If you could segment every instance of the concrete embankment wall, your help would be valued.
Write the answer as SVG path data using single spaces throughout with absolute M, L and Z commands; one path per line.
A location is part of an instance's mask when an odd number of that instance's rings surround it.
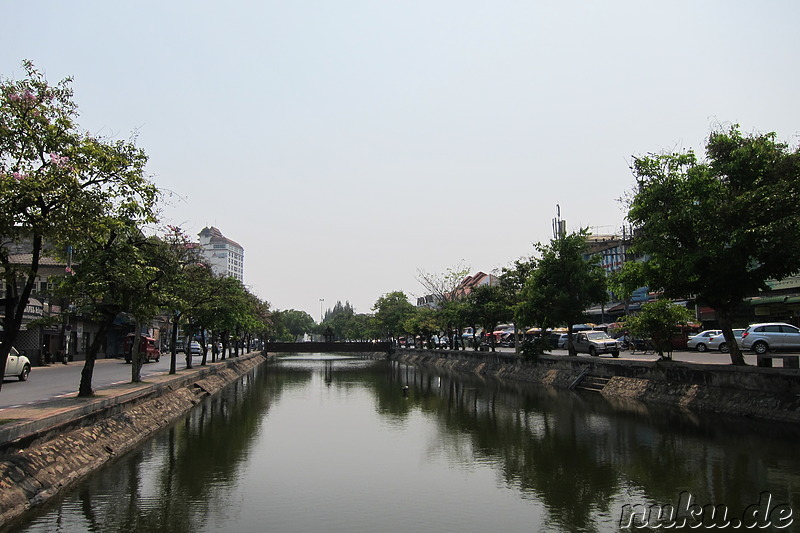
M 411 351 L 396 350 L 389 355 L 393 359 L 408 363 L 470 373 L 567 389 L 583 374 L 610 379 L 600 393 L 609 398 L 621 398 L 697 411 L 800 424 L 800 370 L 714 364 L 699 364 L 668 361 L 647 362 L 580 356 L 541 355 L 533 362 L 524 362 L 512 354 L 415 350 Z
M 93 414 L 91 422 L 86 420 L 86 415 L 77 411 L 72 422 L 63 418 L 58 428 L 51 428 L 17 441 L 27 443 L 22 447 L 7 449 L 0 459 L 0 524 L 4 524 L 34 506 L 47 500 L 115 458 L 126 453 L 151 437 L 158 431 L 183 416 L 204 398 L 214 394 L 264 362 L 266 358 L 258 353 L 231 359 L 210 368 L 204 367 L 191 374 L 189 379 L 178 378 L 154 385 L 142 395 L 132 396 L 124 402 L 113 402 Z

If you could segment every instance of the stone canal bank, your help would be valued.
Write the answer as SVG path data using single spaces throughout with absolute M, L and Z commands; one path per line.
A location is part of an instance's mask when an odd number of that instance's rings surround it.
M 391 359 L 410 364 L 435 367 L 444 370 L 469 373 L 563 389 L 582 388 L 582 384 L 589 384 L 585 388 L 602 395 L 610 401 L 633 400 L 646 404 L 654 404 L 698 412 L 714 413 L 754 419 L 800 424 L 800 369 L 741 367 L 729 365 L 684 363 L 672 361 L 647 362 L 580 356 L 541 355 L 533 362 L 523 362 L 515 354 L 461 351 L 427 350 L 394 350 L 390 355 Z
M 267 360 L 261 353 L 251 353 L 209 365 L 186 370 L 174 375 L 164 375 L 141 384 L 126 384 L 115 389 L 103 390 L 94 398 L 62 400 L 35 413 L 29 408 L 29 417 L 5 421 L 0 427 L 0 525 L 54 496 L 115 458 L 124 454 L 148 439 L 156 432 L 183 416 L 204 398 L 214 394 Z

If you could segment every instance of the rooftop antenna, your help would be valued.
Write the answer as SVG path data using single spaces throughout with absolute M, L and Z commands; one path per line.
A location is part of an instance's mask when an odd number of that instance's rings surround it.
M 560 205 L 556 203 L 556 217 L 552 220 L 553 228 L 553 233 L 554 239 L 561 239 L 565 237 L 566 233 L 566 221 L 561 219 Z

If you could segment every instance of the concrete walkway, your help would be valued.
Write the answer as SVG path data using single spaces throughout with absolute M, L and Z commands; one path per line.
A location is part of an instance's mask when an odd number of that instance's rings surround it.
M 203 366 L 195 366 L 191 369 L 185 368 L 178 370 L 176 374 L 160 373 L 147 376 L 146 380 L 138 383 L 122 383 L 96 389 L 94 397 L 80 399 L 76 394 L 3 410 L 0 416 L 0 448 L 4 449 L 40 434 L 55 431 L 61 427 L 78 424 L 83 420 L 90 420 L 99 413 L 108 411 L 117 412 L 125 407 L 181 387 L 205 377 L 240 361 L 256 357 L 263 357 L 260 352 L 251 352 L 238 357 L 230 358 Z

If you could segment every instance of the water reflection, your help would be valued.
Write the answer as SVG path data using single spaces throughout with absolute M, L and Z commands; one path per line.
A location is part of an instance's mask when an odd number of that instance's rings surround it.
M 598 395 L 573 393 L 429 370 L 396 363 L 327 355 L 285 357 L 244 377 L 219 396 L 204 401 L 185 418 L 136 451 L 123 457 L 62 498 L 2 531 L 407 531 L 416 527 L 427 531 L 478 530 L 494 526 L 505 531 L 614 531 L 624 505 L 674 503 L 681 491 L 690 491 L 700 503 L 725 504 L 735 515 L 757 501 L 760 491 L 770 491 L 775 500 L 793 506 L 797 499 L 800 464 L 795 452 L 796 430 L 715 417 L 708 418 L 624 402 L 608 402 Z
M 600 531 L 615 524 L 624 504 L 674 504 L 682 491 L 689 491 L 700 504 L 723 504 L 737 517 L 750 505 L 758 503 L 760 491 L 769 491 L 776 502 L 787 503 L 794 509 L 800 495 L 800 460 L 795 452 L 798 435 L 797 428 L 659 409 L 632 402 L 608 402 L 600 395 L 589 393 L 568 393 L 543 387 L 507 384 L 465 375 L 436 374 L 403 364 L 393 364 L 391 379 L 396 385 L 410 384 L 412 392 L 405 401 L 387 402 L 386 411 L 399 417 L 418 408 L 431 413 L 439 422 L 443 436 L 470 434 L 476 459 L 494 462 L 508 485 L 517 488 L 522 495 L 545 503 L 552 523 L 567 531 Z

